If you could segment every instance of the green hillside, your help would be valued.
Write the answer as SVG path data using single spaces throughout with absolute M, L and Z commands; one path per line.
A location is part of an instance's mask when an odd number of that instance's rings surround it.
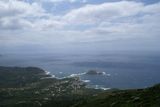
M 70 78 L 66 78 L 62 79 L 52 78 L 51 75 L 47 75 L 44 70 L 34 67 L 20 68 L 22 67 L 0 67 L 0 107 L 160 107 L 160 85 L 156 85 L 152 87 L 144 89 L 124 90 L 110 90 L 106 91 L 93 89 L 84 87 L 86 86 L 78 77 Z
M 99 94 L 98 95 L 91 98 L 86 101 L 85 101 L 80 104 L 78 104 L 71 107 L 160 107 L 160 84 L 158 85 L 156 85 L 150 88 L 143 89 L 127 90 L 122 90 L 110 92 L 106 92 Z
M 98 90 L 85 88 L 85 84 L 77 77 L 60 79 L 52 78 L 51 75 L 47 75 L 42 69 L 33 67 L 22 68 L 20 67 L 0 67 L 0 107 L 42 107 L 40 106 L 47 107 L 68 107 L 80 101 L 86 100 L 89 97 L 97 93 L 99 93 L 102 91 Z

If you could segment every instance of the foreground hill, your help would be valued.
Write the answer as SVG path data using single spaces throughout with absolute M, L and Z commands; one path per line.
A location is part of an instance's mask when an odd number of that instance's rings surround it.
M 100 92 L 102 91 L 91 89 L 89 89 L 85 88 L 85 84 L 77 77 L 73 78 L 68 78 L 60 79 L 52 78 L 51 75 L 47 75 L 44 70 L 34 67 L 28 67 L 24 68 L 18 67 L 0 67 L 0 107 L 41 107 L 39 106 L 48 107 L 68 107 L 78 102 L 78 101 L 82 101 L 95 94 Z
M 24 68 L 18 67 L 4 67 L 0 66 L 0 107 L 160 107 L 160 85 L 156 85 L 152 87 L 144 89 L 124 90 L 111 90 L 105 91 L 86 88 L 84 83 L 77 77 L 71 78 L 58 79 L 46 74 L 45 71 L 39 68 L 33 67 L 28 67 Z
M 106 92 L 96 95 L 96 96 L 89 99 L 85 101 L 75 105 L 72 107 L 160 107 L 160 84 L 149 88 L 143 89 L 125 90 L 119 90 L 110 92 Z

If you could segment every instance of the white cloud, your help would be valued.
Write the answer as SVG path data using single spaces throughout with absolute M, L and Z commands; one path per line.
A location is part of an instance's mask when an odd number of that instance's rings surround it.
M 73 10 L 64 16 L 64 19 L 70 22 L 77 23 L 87 23 L 91 22 L 91 23 L 95 22 L 99 22 L 98 23 L 102 21 L 109 21 L 116 18 L 124 17 L 133 16 L 137 14 L 138 14 L 143 7 L 144 5 L 142 3 L 132 2 L 124 1 L 120 1 L 122 2 L 109 3 L 105 3 L 98 5 L 87 5 L 84 7 L 77 9 Z
M 154 37 L 152 38 L 159 36 L 160 30 L 160 23 L 160 12 L 159 14 L 160 8 L 160 3 L 145 5 L 142 3 L 138 2 L 124 1 L 120 1 L 122 2 L 106 3 L 105 3 L 97 5 L 87 5 L 78 9 L 73 10 L 64 16 L 63 19 L 71 25 L 89 25 L 93 26 L 91 28 L 87 28 L 84 30 L 85 32 L 81 34 L 82 37 L 84 41 L 104 41 L 126 38 L 139 38 L 144 37 L 142 38 Z M 90 38 L 88 40 L 87 36 L 88 37 Z M 79 40 L 78 38 L 77 41 Z
M 68 2 L 72 3 L 76 2 L 80 2 L 84 3 L 88 1 L 86 0 L 38 0 L 36 1 L 47 2 L 59 3 L 62 2 Z
M 36 16 L 40 14 L 38 13 L 43 13 L 44 11 L 44 9 L 40 7 L 37 3 L 30 4 L 22 1 L 12 0 L 6 1 L 2 0 L 1 2 L 0 0 L 0 16 L 3 17 L 8 17 L 20 15 L 20 16 L 27 15 L 34 15 Z
M 15 21 L 17 26 L 16 28 L 35 28 L 35 30 L 40 29 L 38 30 L 49 29 L 57 29 L 65 30 L 69 28 L 71 29 L 73 28 L 78 30 L 81 27 L 89 25 L 90 26 L 95 27 L 94 30 L 98 25 L 98 27 L 104 23 L 110 23 L 110 26 L 109 25 L 106 27 L 111 27 L 111 28 L 106 28 L 107 32 L 111 32 L 111 30 L 116 31 L 124 31 L 121 29 L 115 29 L 113 30 L 112 27 L 114 25 L 118 26 L 117 25 L 116 23 L 121 23 L 125 25 L 132 25 L 141 19 L 142 21 L 142 17 L 149 15 L 148 18 L 153 18 L 150 14 L 158 14 L 160 9 L 160 3 L 158 3 L 150 5 L 143 5 L 145 4 L 139 2 L 127 1 L 113 2 L 94 5 L 87 5 L 78 9 L 75 9 L 71 11 L 64 15 L 58 16 L 54 16 L 54 13 L 47 13 L 45 9 L 43 8 L 36 2 L 30 4 L 22 1 L 12 0 L 14 1 L 0 1 L 0 26 L 5 29 L 14 27 L 13 24 Z M 156 19 L 153 19 L 158 21 L 159 18 L 155 17 L 153 17 Z M 87 26 L 84 30 L 88 30 Z M 18 27 L 19 23 L 20 27 Z M 52 0 L 55 1 L 57 0 Z M 23 26 L 24 23 L 24 27 Z
M 3 29 L 9 29 L 11 30 L 20 29 L 30 28 L 34 25 L 32 23 L 26 20 L 17 18 L 2 18 L 4 19 L 0 19 L 0 28 Z
M 8 1 L 2 0 L 4 1 L 0 1 L 0 30 L 5 32 L 5 29 L 10 30 L 19 30 L 21 33 L 21 29 L 25 29 L 24 34 L 18 33 L 16 34 L 24 36 L 24 37 L 15 40 L 18 41 L 33 42 L 37 41 L 39 43 L 54 44 L 53 40 L 57 42 L 69 42 L 69 43 L 73 42 L 77 43 L 78 42 L 85 42 L 106 41 L 110 41 L 118 39 L 129 38 L 137 38 L 141 37 L 145 38 L 156 37 L 160 34 L 160 12 L 159 14 L 160 8 L 160 3 L 145 5 L 141 2 L 125 1 L 105 3 L 102 4 L 88 5 L 82 7 L 71 11 L 66 14 L 58 16 L 54 16 L 54 13 L 49 13 L 36 2 L 30 4 L 22 1 Z M 8 38 L 14 38 L 14 36 L 10 37 L 12 31 L 6 33 Z M 8 43 L 8 39 L 4 42 Z M 9 42 L 13 40 L 10 39 Z M 1 34 L 0 37 L 1 39 Z
M 40 4 L 36 3 L 37 2 L 31 3 L 32 4 L 22 1 L 15 0 L 11 0 L 7 1 L 3 0 L 1 1 L 0 2 L 0 28 L 3 29 L 13 30 L 18 29 L 24 29 L 22 28 L 28 29 L 26 28 L 31 29 L 40 30 L 44 28 L 44 29 L 47 28 L 58 27 L 60 24 L 60 22 L 54 19 L 57 19 L 51 14 L 47 13 L 45 9 L 42 8 Z
M 15 0 L 11 1 L 11 0 L 10 1 L 6 1 L 2 0 L 1 2 L 0 0 L 0 28 L 3 29 L 15 29 L 28 28 L 32 28 L 33 25 L 31 21 L 26 19 L 29 18 L 27 19 L 34 17 L 40 17 L 44 15 L 45 11 L 43 8 L 42 8 L 37 4 L 36 3 L 30 4 L 20 1 Z

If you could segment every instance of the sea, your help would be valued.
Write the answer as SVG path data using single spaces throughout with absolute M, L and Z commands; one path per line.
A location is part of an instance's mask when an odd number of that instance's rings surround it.
M 104 53 L 78 53 L 74 54 L 68 53 L 22 53 L 24 54 L 16 53 L 9 53 L 1 54 L 0 57 L 0 66 L 11 66 L 26 67 L 30 66 L 39 67 L 50 73 L 52 75 L 58 78 L 62 78 L 78 76 L 80 77 L 80 79 L 86 83 L 88 87 L 91 87 L 99 89 L 99 88 L 104 89 L 116 88 L 121 89 L 126 89 L 145 88 L 160 83 L 160 53 L 158 52 L 106 52 Z M 101 72 L 105 73 L 102 75 L 89 75 L 85 73 L 89 71 L 89 70 L 93 70 Z

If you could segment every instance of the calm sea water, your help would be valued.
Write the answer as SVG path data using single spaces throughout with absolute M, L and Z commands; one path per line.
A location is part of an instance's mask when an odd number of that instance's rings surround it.
M 69 76 L 72 74 L 80 74 L 88 71 L 89 70 L 95 70 L 103 72 L 106 72 L 107 75 L 81 75 L 81 79 L 84 80 L 88 80 L 87 84 L 90 86 L 102 87 L 111 88 L 119 88 L 123 89 L 128 88 L 142 88 L 154 85 L 155 84 L 160 83 L 160 54 L 156 53 L 145 53 L 141 54 L 133 53 L 116 53 L 94 54 L 55 54 L 52 53 L 48 54 L 5 54 L 1 56 L 0 57 L 0 66 L 20 66 L 24 67 L 29 66 L 34 66 L 39 67 L 45 70 L 50 72 L 57 77 L 64 77 Z

